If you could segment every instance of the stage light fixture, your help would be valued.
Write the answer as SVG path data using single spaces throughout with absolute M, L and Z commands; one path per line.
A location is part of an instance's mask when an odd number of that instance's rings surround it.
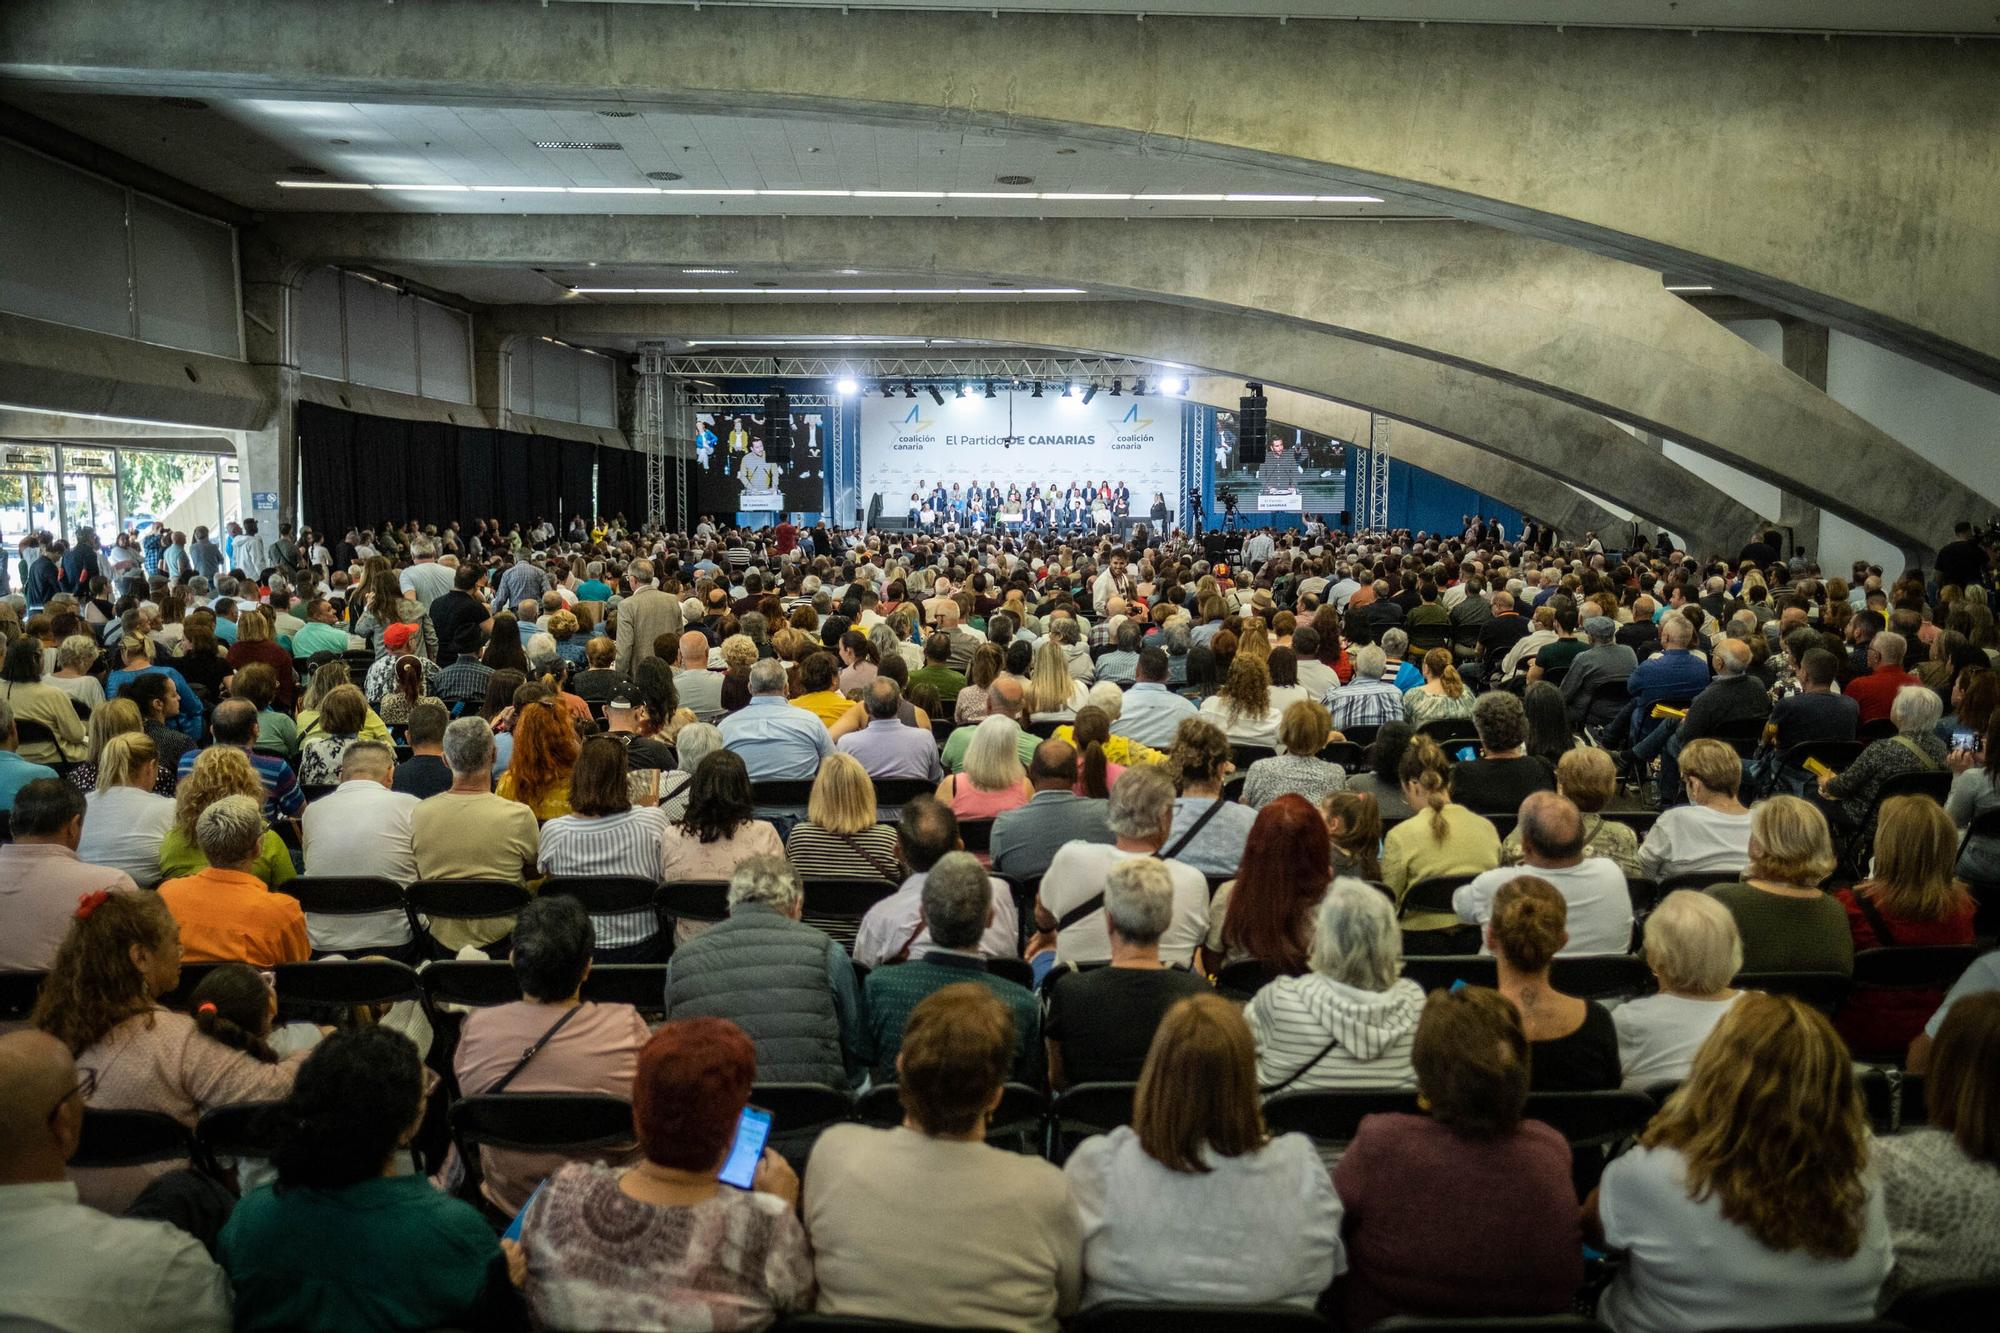
M 1115 398 L 1121 397 L 1123 392 L 1122 379 L 1115 376 L 1110 389 L 1110 396 Z
M 858 384 L 852 377 L 841 377 L 836 383 L 835 388 L 837 393 L 843 396 L 851 396 L 856 394 L 860 388 Z
M 1069 382 L 1065 382 L 1062 389 L 1061 397 L 1066 399 L 1072 396 L 1073 385 Z
M 1146 396 L 1147 392 L 1147 385 L 1145 377 L 1141 376 L 1135 379 L 1133 390 L 1135 396 Z
M 963 383 L 959 383 L 956 387 L 956 397 L 961 400 L 967 398 L 967 391 L 966 387 Z
M 894 382 L 887 380 L 883 380 L 878 388 L 883 399 L 889 399 L 893 397 L 895 389 Z
M 1165 376 L 1159 382 L 1159 389 L 1163 394 L 1177 395 L 1184 391 L 1186 386 L 1184 380 L 1177 376 Z
M 944 405 L 944 397 L 935 384 L 926 386 L 927 391 L 933 399 L 935 404 L 940 407 Z
M 916 398 L 916 391 L 912 382 L 906 379 L 903 384 L 903 391 L 906 399 L 913 400 Z
M 985 382 L 984 389 L 984 396 L 988 399 L 995 399 L 997 396 L 993 381 L 989 379 Z
M 1041 399 L 1043 396 L 1043 384 L 1038 381 L 1033 384 L 1031 392 L 1031 399 Z
M 1097 386 L 1094 382 L 1087 386 L 1083 394 L 1082 401 L 1085 406 L 1089 405 L 1097 394 L 1098 390 Z

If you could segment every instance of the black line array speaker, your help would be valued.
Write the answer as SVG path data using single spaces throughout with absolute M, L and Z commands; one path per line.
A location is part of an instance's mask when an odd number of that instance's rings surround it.
M 1252 393 L 1239 400 L 1236 468 L 1254 470 L 1261 465 L 1267 453 L 1268 441 L 1267 400 L 1261 392 L 1261 385 L 1248 385 Z
M 789 467 L 791 461 L 793 440 L 793 422 L 788 395 L 782 389 L 766 396 L 763 402 L 765 449 L 766 457 L 780 466 Z

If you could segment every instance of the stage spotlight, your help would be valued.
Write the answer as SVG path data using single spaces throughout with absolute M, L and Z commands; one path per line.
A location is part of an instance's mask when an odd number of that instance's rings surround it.
M 1185 381 L 1177 376 L 1165 376 L 1159 382 L 1158 388 L 1163 394 L 1177 395 L 1185 390 Z
M 858 392 L 859 385 L 852 377 L 842 377 L 836 383 L 835 388 L 837 393 L 843 396 L 852 396 Z
M 1122 379 L 1115 376 L 1110 389 L 1110 396 L 1115 397 L 1121 397 L 1123 392 Z
M 882 398 L 888 399 L 893 397 L 895 390 L 895 386 L 893 382 L 885 380 L 880 383 L 879 390 Z
M 916 396 L 916 391 L 912 381 L 906 380 L 903 383 L 903 392 L 906 399 L 914 400 Z
M 1070 382 L 1065 382 L 1062 389 L 1061 397 L 1066 399 L 1072 397 L 1073 386 Z
M 985 382 L 984 389 L 984 396 L 988 399 L 995 399 L 997 396 L 993 381 L 989 379 Z
M 1135 396 L 1146 396 L 1147 392 L 1147 385 L 1145 377 L 1141 376 L 1135 379 L 1133 390 Z
M 1084 405 L 1089 405 L 1097 394 L 1098 388 L 1094 382 L 1087 386 L 1083 394 L 1082 401 Z
M 1031 394 L 1031 399 L 1041 399 L 1043 396 L 1043 384 L 1038 381 L 1033 384 Z
M 956 397 L 964 400 L 967 396 L 967 388 L 962 382 L 956 386 Z
M 941 407 L 944 403 L 944 397 L 935 384 L 926 386 L 928 394 L 933 398 L 935 404 Z

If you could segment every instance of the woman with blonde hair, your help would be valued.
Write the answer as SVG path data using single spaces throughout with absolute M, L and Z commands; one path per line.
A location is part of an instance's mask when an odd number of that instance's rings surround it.
M 171 759 L 177 765 L 179 756 L 193 745 L 179 733 L 163 727 L 163 737 L 154 738 L 148 730 L 140 706 L 131 699 L 113 698 L 93 713 L 86 731 L 86 751 L 90 758 L 71 767 L 66 776 L 68 782 L 87 794 L 97 788 L 100 780 L 99 765 L 106 746 L 114 737 L 128 733 L 139 733 L 153 739 L 158 768 L 151 790 L 164 797 L 173 797 L 176 773 L 169 763 L 169 751 L 159 743 L 163 738 L 172 744 Z
M 1655 981 L 1657 993 L 1623 1003 L 1611 1012 L 1619 1041 L 1619 1059 L 1625 1088 L 1643 1089 L 1685 1077 L 1700 1046 L 1742 992 L 1732 988 L 1732 980 L 1742 967 L 1742 942 L 1734 918 L 1718 901 L 1696 890 L 1678 890 L 1667 895 L 1645 921 L 1643 954 Z
M 1500 837 L 1491 821 L 1452 801 L 1452 767 L 1441 748 L 1429 737 L 1415 736 L 1405 751 L 1398 771 L 1401 790 L 1414 814 L 1391 829 L 1383 842 L 1382 881 L 1396 894 L 1399 905 L 1413 884 L 1435 877 L 1477 874 L 1500 865 Z M 1406 914 L 1401 923 L 1406 933 L 1453 931 L 1461 923 L 1450 911 Z M 1449 937 L 1423 941 L 1427 944 L 1446 944 Z
M 433 660 L 437 658 L 438 646 L 436 632 L 426 607 L 403 593 L 398 576 L 384 561 L 383 567 L 364 577 L 365 608 L 354 624 L 354 634 L 368 640 L 377 657 L 383 655 L 387 650 L 383 637 L 389 626 L 400 623 L 416 624 L 421 634 L 410 641 L 411 649 Z
M 252 798 L 262 806 L 265 800 L 264 788 L 246 753 L 233 747 L 223 746 L 202 750 L 188 776 L 178 784 L 172 826 L 159 845 L 158 860 L 162 878 L 180 878 L 193 875 L 210 865 L 197 840 L 196 830 L 201 814 L 217 801 L 232 795 Z M 267 828 L 260 842 L 257 857 L 245 870 L 274 889 L 297 875 L 288 847 L 275 832 Z
M 56 649 L 56 670 L 45 678 L 45 682 L 83 703 L 87 712 L 93 715 L 105 703 L 106 697 L 101 681 L 90 672 L 101 654 L 97 642 L 86 634 L 74 634 L 63 640 Z
M 1308 699 L 1290 703 L 1281 716 L 1277 737 L 1280 754 L 1253 761 L 1248 767 L 1242 793 L 1243 803 L 1257 810 L 1284 794 L 1295 794 L 1314 802 L 1345 787 L 1347 774 L 1342 766 L 1317 757 L 1333 735 L 1329 713 L 1321 703 Z
M 1199 713 L 1224 731 L 1232 745 L 1276 747 L 1282 709 L 1275 709 L 1269 671 L 1265 659 L 1244 655 L 1239 651 L 1231 662 L 1222 691 L 1200 702 Z
M 1447 648 L 1434 648 L 1426 652 L 1421 662 L 1424 684 L 1408 689 L 1403 695 L 1405 718 L 1415 728 L 1433 721 L 1452 719 L 1470 719 L 1475 698 L 1456 670 L 1452 651 Z
M 1088 685 L 1075 680 L 1070 671 L 1061 644 L 1049 637 L 1036 649 L 1032 671 L 1026 692 L 1026 709 L 1034 720 L 1050 719 L 1065 720 L 1073 718 L 1076 710 L 1083 706 L 1088 692 Z
M 1566 752 L 1556 764 L 1557 791 L 1576 805 L 1583 819 L 1584 857 L 1599 856 L 1613 861 L 1628 878 L 1644 877 L 1638 836 L 1629 825 L 1607 818 L 1601 813 L 1617 795 L 1617 767 L 1608 752 L 1594 747 L 1579 747 Z M 1517 865 L 1523 861 L 1520 829 L 1516 827 L 1502 840 L 1502 865 Z M 1721 745 L 1733 758 L 1735 752 Z M 1702 741 L 1689 744 L 1690 751 Z
M 810 792 L 806 819 L 794 826 L 785 842 L 785 856 L 802 877 L 877 879 L 899 884 L 903 878 L 896 828 L 879 822 L 874 786 L 861 762 L 848 752 L 837 751 L 822 762 Z
M 1818 807 L 1798 797 L 1773 796 L 1752 807 L 1747 870 L 1740 882 L 1720 884 L 1706 890 L 1733 914 L 1743 941 L 1743 968 L 1748 971 L 1819 971 L 1852 974 L 1854 945 L 1842 904 L 1818 887 L 1837 864 L 1829 827 Z
M 500 797 L 527 805 L 540 824 L 571 812 L 569 783 L 581 748 L 574 723 L 557 698 L 547 695 L 518 707 L 512 722 L 514 745 L 506 773 L 501 776 L 495 790 Z
M 1956 829 L 1946 812 L 1927 796 L 1907 795 L 1887 799 L 1879 811 L 1874 842 L 1874 866 L 1871 878 L 1833 895 L 1844 907 L 1855 950 L 1883 947 L 1963 945 L 1973 943 L 1975 904 L 1966 887 L 1953 876 L 1959 849 Z M 1855 993 L 1839 1010 L 1837 1027 L 1858 1059 L 1896 1061 L 1943 1001 L 1944 989 L 1872 988 Z
M 161 878 L 159 850 L 174 820 L 175 802 L 156 791 L 159 752 L 151 739 L 135 727 L 104 742 L 97 763 L 97 788 L 86 795 L 86 812 L 76 856 L 85 863 L 124 870 L 140 888 L 154 888 Z
M 935 792 L 938 799 L 949 805 L 959 819 L 986 819 L 1025 804 L 1032 794 L 1019 753 L 1020 728 L 1013 719 L 996 715 L 979 722 L 964 756 L 962 772 L 945 777 Z
M 1312 1141 L 1302 1134 L 1270 1135 L 1261 1115 L 1254 1039 L 1239 1007 L 1216 995 L 1194 995 L 1172 1004 L 1156 1029 L 1136 1086 L 1131 1123 L 1082 1142 L 1063 1167 L 1083 1227 L 1084 1307 L 1106 1301 L 1283 1304 L 1309 1310 L 1345 1265 L 1340 1233 L 1341 1205 Z M 1213 1236 L 1256 1234 L 1265 1238 L 1258 1246 L 1223 1251 Z
M 1585 1239 L 1625 1258 L 1599 1305 L 1599 1318 L 1624 1333 L 1674 1329 L 1838 1324 L 1868 1320 L 1894 1260 L 1882 1195 L 1870 1163 L 1870 1141 L 1850 1055 L 1824 1015 L 1791 997 L 1749 994 L 1733 1005 L 1700 1049 L 1686 1080 L 1644 1131 L 1637 1147 L 1612 1161 L 1584 1208 Z

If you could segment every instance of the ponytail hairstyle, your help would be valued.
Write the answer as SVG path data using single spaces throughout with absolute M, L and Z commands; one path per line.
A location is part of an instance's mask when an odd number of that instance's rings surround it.
M 1072 728 L 1072 741 L 1079 755 L 1079 781 L 1085 796 L 1094 799 L 1108 799 L 1109 791 L 1105 747 L 1110 738 L 1110 718 L 1103 709 L 1092 704 L 1077 710 Z
M 398 659 L 393 669 L 397 688 L 413 707 L 421 698 L 423 693 L 424 675 L 421 661 L 413 655 L 406 655 Z
M 1455 668 L 1453 654 L 1449 648 L 1433 648 L 1426 653 L 1422 662 L 1423 670 L 1440 682 L 1445 697 L 1456 700 L 1466 695 L 1466 687 Z
M 248 1054 L 265 1063 L 278 1063 L 279 1057 L 266 1040 L 270 1028 L 272 992 L 258 972 L 243 963 L 232 963 L 218 965 L 195 987 L 189 1002 L 196 1027 L 205 1037 Z
M 1411 741 L 1403 756 L 1398 772 L 1401 784 L 1417 786 L 1431 814 L 1431 832 L 1435 841 L 1443 843 L 1448 835 L 1449 827 L 1442 810 L 1450 802 L 1450 764 L 1441 748 L 1429 736 L 1417 735 Z

